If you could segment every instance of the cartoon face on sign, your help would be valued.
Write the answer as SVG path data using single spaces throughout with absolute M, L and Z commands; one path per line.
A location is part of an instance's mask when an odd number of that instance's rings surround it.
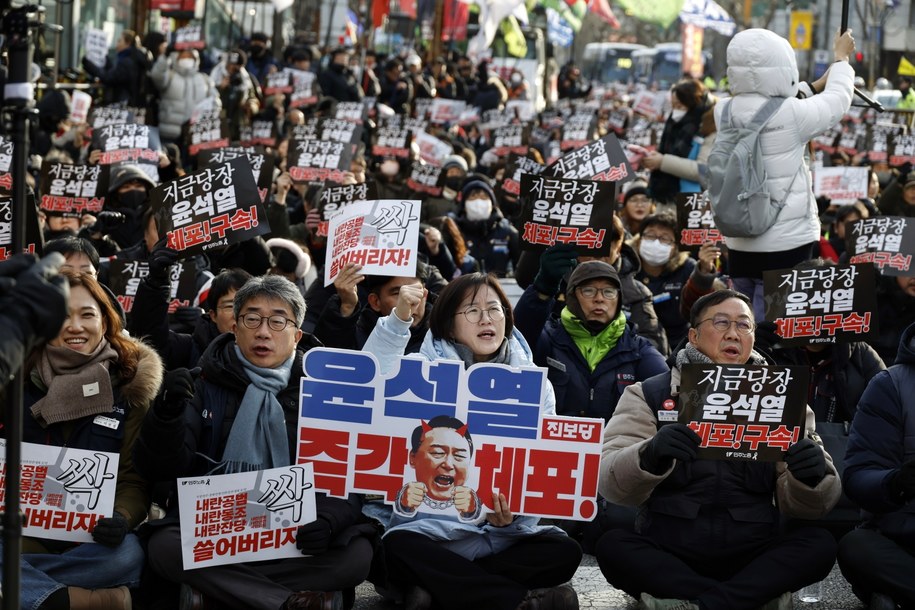
M 474 520 L 480 515 L 482 507 L 475 491 L 467 485 L 473 451 L 473 443 L 466 424 L 453 417 L 442 415 L 420 423 L 412 432 L 409 464 L 414 470 L 414 480 L 406 484 L 398 493 L 394 509 L 397 514 L 406 517 L 413 517 L 418 510 L 424 512 L 456 512 L 460 520 Z

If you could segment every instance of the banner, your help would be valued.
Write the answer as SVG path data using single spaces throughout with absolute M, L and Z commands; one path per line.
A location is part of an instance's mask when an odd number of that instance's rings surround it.
M 330 285 L 347 262 L 354 262 L 363 266 L 361 273 L 365 275 L 383 275 L 415 278 L 419 235 L 420 200 L 374 200 L 352 202 L 330 220 L 325 263 L 325 286 Z
M 413 135 L 419 147 L 421 160 L 434 165 L 442 165 L 444 159 L 454 153 L 454 149 L 452 145 L 424 132 L 418 132 Z
M 316 104 L 319 98 L 316 88 L 316 77 L 314 73 L 309 71 L 293 70 L 289 69 L 292 74 L 292 89 L 289 100 L 289 108 L 300 108 L 310 106 Z
M 841 166 L 837 167 L 827 167 L 817 168 L 814 173 L 814 192 L 817 197 L 825 196 L 829 198 L 831 204 L 841 205 L 855 202 L 858 198 L 867 198 L 869 171 L 868 167 L 852 167 Z
M 102 210 L 108 190 L 109 178 L 109 166 L 99 165 L 76 165 L 47 161 L 43 161 L 40 173 L 41 198 L 40 209 L 47 212 L 78 216 L 86 214 L 96 214 Z
M 605 182 L 563 179 L 523 174 L 521 178 L 521 193 L 526 199 L 521 216 L 522 230 L 521 249 L 542 252 L 545 248 L 559 243 L 577 245 L 580 255 L 595 256 L 605 256 L 609 253 L 611 244 L 608 235 L 614 211 L 615 184 Z
M 407 159 L 411 156 L 410 143 L 412 139 L 411 131 L 405 128 L 385 125 L 375 130 L 374 141 L 371 150 L 372 155 L 383 157 L 395 157 Z
M 362 125 L 365 121 L 367 117 L 367 107 L 361 102 L 338 102 L 335 107 L 334 118 L 352 122 Z
M 321 190 L 317 205 L 321 218 L 317 228 L 316 235 L 325 238 L 328 234 L 329 221 L 347 206 L 357 201 L 372 201 L 378 199 L 377 187 L 375 182 L 371 181 L 365 183 L 341 186 L 325 186 Z
M 22 515 L 22 536 L 81 543 L 93 541 L 91 533 L 99 520 L 113 515 L 119 458 L 119 454 L 43 445 L 23 442 L 21 446 L 20 500 Z M 0 500 L 5 507 L 6 477 L 6 439 L 0 439 Z M 104 415 L 96 415 L 93 424 L 105 427 L 117 427 L 118 421 Z
M 93 130 L 97 130 L 110 125 L 121 125 L 135 122 L 133 114 L 127 108 L 108 105 L 110 106 L 97 106 L 92 109 L 89 116 L 89 123 Z
M 784 345 L 867 341 L 878 338 L 876 319 L 875 269 L 870 264 L 839 266 L 832 265 L 771 271 L 764 271 L 765 319 L 775 323 L 777 333 Z
M 271 120 L 260 120 L 254 119 L 250 125 L 243 125 L 240 127 L 239 140 L 239 146 L 262 146 L 275 147 L 278 139 L 278 134 L 275 122 Z
M 100 69 L 104 69 L 107 62 L 109 50 L 109 41 L 108 34 L 103 30 L 92 28 L 87 28 L 85 42 L 85 55 L 87 60 Z
M 873 263 L 883 275 L 894 276 L 912 276 L 911 268 L 912 256 L 915 251 L 915 223 L 912 219 L 901 217 L 881 216 L 875 218 L 858 220 L 853 223 L 846 223 L 846 247 L 850 263 Z
M 634 179 L 635 175 L 631 168 L 615 134 L 610 133 L 601 139 L 565 154 L 547 167 L 543 172 L 547 175 L 570 179 L 580 179 L 615 182 L 626 182 Z
M 707 242 L 712 242 L 716 245 L 725 243 L 725 238 L 715 226 L 707 191 L 699 193 L 679 193 L 676 197 L 676 206 L 679 231 L 679 246 L 681 250 L 697 253 L 702 245 Z
M 0 197 L 0 261 L 5 260 L 14 254 L 13 249 L 13 226 L 23 221 L 14 217 L 14 209 L 12 197 Z M 33 195 L 28 195 L 25 213 L 25 236 L 26 242 L 23 248 L 23 253 L 35 254 L 41 256 L 42 252 L 43 240 L 39 224 L 37 210 Z
M 245 158 L 240 157 L 219 165 L 214 165 L 156 187 L 150 192 L 150 205 L 153 210 L 164 215 L 167 220 L 159 231 L 167 234 L 169 247 L 190 253 L 203 253 L 212 248 L 241 242 L 252 237 L 270 232 L 270 228 L 262 205 L 250 162 Z
M 915 134 L 907 133 L 899 133 L 892 136 L 889 146 L 888 152 L 890 165 L 896 167 L 915 163 Z
M 432 124 L 454 124 L 458 122 L 462 114 L 467 108 L 467 102 L 460 100 L 453 100 L 441 98 L 434 98 L 431 105 L 430 112 L 430 120 Z
M 301 183 L 328 180 L 333 182 L 342 183 L 346 178 L 345 173 L 350 171 L 351 165 L 352 147 L 349 143 L 324 141 L 313 139 L 300 140 L 294 136 L 289 145 L 287 170 L 294 182 Z
M 92 96 L 82 91 L 75 90 L 71 92 L 70 111 L 70 119 L 73 124 L 83 124 L 87 122 L 89 112 L 92 105 Z
M 158 128 L 134 123 L 109 125 L 93 130 L 92 140 L 94 147 L 102 151 L 98 162 L 103 165 L 110 165 L 124 163 L 130 163 L 138 165 L 154 182 L 158 182 L 158 170 L 160 143 Z
M 564 151 L 581 147 L 593 141 L 597 132 L 597 115 L 590 113 L 586 114 L 576 113 L 566 120 L 563 127 L 560 144 L 560 148 Z
M 472 520 L 476 515 L 458 514 L 475 505 L 479 516 L 492 510 L 493 491 L 504 494 L 514 515 L 593 520 L 597 511 L 597 486 L 603 427 L 602 419 L 545 416 L 541 411 L 547 382 L 545 369 L 480 363 L 465 369 L 463 362 L 439 360 L 433 362 L 407 357 L 398 359 L 387 376 L 380 374 L 377 360 L 369 353 L 319 348 L 306 352 L 301 390 L 297 461 L 314 465 L 316 489 L 341 497 L 349 493 L 380 494 L 388 504 L 402 504 L 394 510 L 407 517 L 420 512 L 453 519 Z M 438 439 L 463 460 L 457 463 L 453 477 L 439 478 L 429 470 L 433 456 L 427 448 Z M 412 510 L 402 505 L 403 491 L 417 482 L 427 486 L 421 502 Z M 459 496 L 472 505 L 458 507 Z
M 433 197 L 440 197 L 443 189 L 441 182 L 441 178 L 442 166 L 430 164 L 418 160 L 413 162 L 411 174 L 406 183 L 408 188 L 419 193 L 425 193 Z
M 750 365 L 686 364 L 681 369 L 679 407 L 683 412 L 678 414 L 673 399 L 668 399 L 657 414 L 660 425 L 667 421 L 679 421 L 686 424 L 702 438 L 696 459 L 745 460 L 775 462 L 781 461 L 789 446 L 804 438 L 808 388 L 809 368 L 805 366 L 762 366 Z
M 177 29 L 174 33 L 173 45 L 175 50 L 181 51 L 187 49 L 202 49 L 206 48 L 205 33 L 202 24 L 198 23 L 194 23 Z
M 541 174 L 545 166 L 528 157 L 511 153 L 508 158 L 503 175 L 502 189 L 505 193 L 517 196 L 521 194 L 521 183 L 522 175 L 526 174 L 537 175 Z
M 272 155 L 267 155 L 264 148 L 259 146 L 238 147 L 226 147 L 214 150 L 203 150 L 198 157 L 198 169 L 210 165 L 223 163 L 242 156 L 248 159 L 259 191 L 261 202 L 265 203 L 272 187 L 273 179 L 274 159 Z
M 221 111 L 216 109 L 193 113 L 188 128 L 188 151 L 190 156 L 195 156 L 203 150 L 225 147 L 229 145 L 228 128 L 226 120 L 221 117 Z
M 530 125 L 517 123 L 496 128 L 492 133 L 491 138 L 492 145 L 490 150 L 498 156 L 503 157 L 511 153 L 522 155 L 528 152 L 530 141 L 530 133 L 531 129 Z
M 149 261 L 132 261 L 115 258 L 109 260 L 109 273 L 107 285 L 126 314 L 132 313 L 132 308 L 140 282 L 149 275 Z M 196 264 L 191 260 L 177 262 L 171 266 L 168 273 L 170 283 L 168 313 L 174 313 L 178 307 L 187 307 L 192 306 L 197 295 L 196 274 Z
M 341 142 L 355 145 L 362 142 L 363 126 L 358 123 L 342 119 L 324 118 L 318 122 L 318 139 L 326 141 L 337 142 Z
M 633 112 L 634 112 L 652 120 L 658 120 L 662 116 L 665 105 L 668 99 L 668 94 L 647 90 L 643 90 L 636 93 L 632 105 Z
M 296 532 L 299 526 L 316 520 L 316 510 L 313 472 L 310 465 L 303 464 L 258 471 L 178 479 L 178 499 L 181 518 L 181 543 L 183 566 L 185 570 L 239 563 L 301 557 L 301 553 L 296 547 Z

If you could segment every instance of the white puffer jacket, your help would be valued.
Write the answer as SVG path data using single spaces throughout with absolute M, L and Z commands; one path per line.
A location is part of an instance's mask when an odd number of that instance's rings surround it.
M 741 126 L 749 123 L 759 108 L 771 97 L 787 98 L 765 128 L 760 142 L 772 196 L 780 201 L 790 186 L 791 191 L 776 222 L 766 233 L 754 238 L 727 238 L 726 243 L 730 249 L 747 252 L 777 252 L 793 249 L 818 240 L 820 235 L 820 225 L 808 167 L 804 154 L 808 140 L 836 125 L 850 107 L 853 93 L 854 69 L 846 62 L 832 63 L 824 92 L 798 100 L 799 78 L 795 55 L 787 40 L 767 30 L 749 29 L 737 34 L 727 47 L 727 75 L 732 98 L 720 101 L 715 108 L 715 119 L 720 128 L 720 117 L 725 105 L 732 104 L 731 119 L 734 125 Z M 809 88 L 804 84 L 803 90 L 809 94 Z

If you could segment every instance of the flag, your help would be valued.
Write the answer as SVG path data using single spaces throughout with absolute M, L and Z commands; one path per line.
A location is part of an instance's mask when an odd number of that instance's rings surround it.
M 363 28 L 355 12 L 350 9 L 346 9 L 345 28 L 345 34 L 354 46 L 357 42 L 359 36 L 363 33 Z
M 502 20 L 510 15 L 514 15 L 520 21 L 524 23 L 528 21 L 526 9 L 523 0 L 476 0 L 479 10 L 478 20 L 479 24 L 478 34 L 468 43 L 467 56 L 475 60 L 483 56 L 493 42 L 497 30 Z
M 543 0 L 543 6 L 547 9 L 551 9 L 558 13 L 562 20 L 576 33 L 580 30 L 582 24 L 581 20 L 567 3 L 562 0 Z
M 589 0 L 588 5 L 589 11 L 607 23 L 614 29 L 619 29 L 621 25 L 609 5 L 608 0 Z
M 657 24 L 665 28 L 669 27 L 678 17 L 685 0 L 619 0 L 619 3 L 623 8 L 627 14 L 641 21 Z
M 463 41 L 467 39 L 467 27 L 469 16 L 469 5 L 458 0 L 445 0 L 443 10 L 443 23 L 442 32 L 444 41 Z
M 516 18 L 512 14 L 501 22 L 500 27 L 507 49 L 508 54 L 513 57 L 524 58 L 527 54 L 527 42 Z
M 390 2 L 387 0 L 380 0 L 378 1 L 372 2 L 372 24 L 374 28 L 381 27 L 384 22 L 385 17 L 390 13 Z
M 736 28 L 735 22 L 725 10 L 713 0 L 685 0 L 679 15 L 681 22 L 707 29 L 711 29 L 725 36 L 733 36 Z
M 555 46 L 561 47 L 565 48 L 571 46 L 574 40 L 574 33 L 572 29 L 561 17 L 558 12 L 551 8 L 546 8 L 547 26 L 547 40 Z
M 910 76 L 915 76 L 915 66 L 908 60 L 903 56 L 900 60 L 897 70 L 897 74 L 901 75 Z

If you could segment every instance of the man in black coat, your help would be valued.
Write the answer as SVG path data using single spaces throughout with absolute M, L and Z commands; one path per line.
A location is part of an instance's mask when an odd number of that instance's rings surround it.
M 320 73 L 318 81 L 323 93 L 339 102 L 354 102 L 361 101 L 363 97 L 363 92 L 355 76 L 348 66 L 350 52 L 346 48 L 340 47 L 332 51 L 328 67 Z
M 100 81 L 105 87 L 104 104 L 125 102 L 130 106 L 141 108 L 146 108 L 146 74 L 151 67 L 151 61 L 147 52 L 137 45 L 137 34 L 132 30 L 124 30 L 116 42 L 115 47 L 117 53 L 116 60 L 113 64 L 108 59 L 105 68 L 100 68 L 84 57 L 83 62 L 83 67 L 89 74 Z

